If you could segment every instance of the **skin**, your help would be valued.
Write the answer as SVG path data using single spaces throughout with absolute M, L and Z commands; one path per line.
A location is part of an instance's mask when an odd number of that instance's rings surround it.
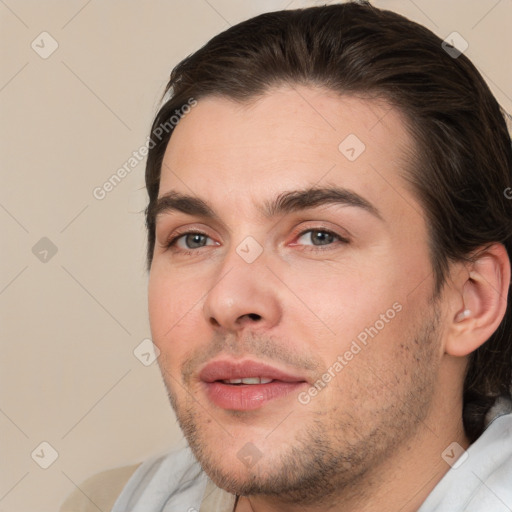
M 221 97 L 203 98 L 179 123 L 165 152 L 159 196 L 174 190 L 206 200 L 218 219 L 172 211 L 158 216 L 154 257 L 149 280 L 149 312 L 153 340 L 160 351 L 159 364 L 175 413 L 194 453 L 216 485 L 241 496 L 236 511 L 415 511 L 450 467 L 440 455 L 454 441 L 466 449 L 469 444 L 462 425 L 462 387 L 468 354 L 487 339 L 502 319 L 511 266 L 501 245 L 492 246 L 473 266 L 453 263 L 448 281 L 439 297 L 433 300 L 434 280 L 428 249 L 427 227 L 423 210 L 403 176 L 412 142 L 401 114 L 381 101 L 342 96 L 319 88 L 282 86 L 258 99 L 242 105 Z M 344 354 L 361 331 L 374 324 L 397 302 L 402 308 L 307 404 L 300 403 L 296 391 L 251 411 L 232 411 L 219 408 L 207 398 L 198 374 L 207 362 L 219 356 L 263 361 L 285 371 L 307 377 L 304 392 Z M 355 191 L 378 209 L 381 219 L 361 207 L 331 204 L 266 219 L 257 206 L 286 190 L 335 185 Z M 349 161 L 337 147 L 352 132 L 367 146 L 355 161 Z M 235 250 L 250 235 L 264 250 L 254 262 L 246 263 Z M 183 236 L 174 246 L 166 247 L 166 240 L 192 229 L 204 233 L 202 248 Z M 249 442 L 261 457 L 249 468 L 236 454 Z M 309 230 L 322 231 L 325 245 L 317 246 Z M 457 316 L 469 306 L 473 314 L 462 320 Z M 325 228 L 338 236 L 325 237 Z

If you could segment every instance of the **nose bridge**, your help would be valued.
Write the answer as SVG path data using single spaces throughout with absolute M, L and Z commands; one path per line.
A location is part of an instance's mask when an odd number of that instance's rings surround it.
M 271 286 L 269 273 L 265 265 L 266 259 L 262 245 L 253 236 L 247 236 L 239 243 L 229 248 L 221 265 L 217 279 L 205 298 L 203 310 L 207 322 L 216 327 L 220 327 L 230 330 L 240 329 L 249 322 L 257 322 L 259 326 L 273 326 L 280 317 L 280 307 L 275 292 Z

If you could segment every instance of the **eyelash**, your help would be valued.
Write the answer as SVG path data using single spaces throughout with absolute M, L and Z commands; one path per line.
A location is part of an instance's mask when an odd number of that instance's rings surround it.
M 209 246 L 205 246 L 195 249 L 176 249 L 175 244 L 181 237 L 192 234 L 202 235 L 208 238 L 210 238 L 206 233 L 199 231 L 184 231 L 186 232 L 178 233 L 172 237 L 165 243 L 164 247 L 166 250 L 170 249 L 174 252 L 189 256 L 195 256 L 201 251 L 199 250 Z M 325 233 L 333 236 L 338 239 L 339 242 L 348 244 L 349 240 L 328 229 L 324 229 L 323 227 L 313 227 L 302 231 L 293 236 L 296 238 L 301 238 L 304 234 L 315 231 Z M 305 250 L 316 252 L 328 250 L 334 244 L 328 244 L 325 246 L 307 246 L 310 247 L 315 247 L 310 249 L 302 249 Z

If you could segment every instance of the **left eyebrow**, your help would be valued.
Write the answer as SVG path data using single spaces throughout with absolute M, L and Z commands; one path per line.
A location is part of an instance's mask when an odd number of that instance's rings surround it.
M 378 209 L 369 201 L 355 192 L 349 189 L 332 186 L 321 188 L 309 188 L 301 190 L 294 190 L 281 193 L 273 200 L 264 203 L 263 210 L 264 215 L 268 217 L 272 217 L 283 214 L 334 204 L 357 207 L 367 211 L 379 219 L 383 219 Z
M 274 199 L 265 201 L 259 209 L 265 217 L 270 218 L 289 213 L 335 204 L 357 207 L 367 211 L 379 219 L 383 219 L 378 209 L 369 201 L 354 191 L 344 188 L 332 186 L 320 188 L 312 187 L 300 190 L 294 190 L 282 192 Z M 158 198 L 152 210 L 152 216 L 155 220 L 160 215 L 177 211 L 190 215 L 219 220 L 218 216 L 206 201 L 200 198 L 175 191 L 171 191 Z

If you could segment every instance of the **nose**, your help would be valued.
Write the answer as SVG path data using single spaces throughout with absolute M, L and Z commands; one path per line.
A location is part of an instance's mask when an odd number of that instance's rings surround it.
M 266 268 L 263 255 L 258 258 L 255 262 L 247 263 L 234 251 L 226 257 L 218 278 L 207 295 L 203 307 L 203 312 L 208 323 L 215 329 L 235 332 L 250 327 L 260 330 L 269 329 L 278 324 L 282 315 L 280 302 L 276 290 L 272 273 Z

